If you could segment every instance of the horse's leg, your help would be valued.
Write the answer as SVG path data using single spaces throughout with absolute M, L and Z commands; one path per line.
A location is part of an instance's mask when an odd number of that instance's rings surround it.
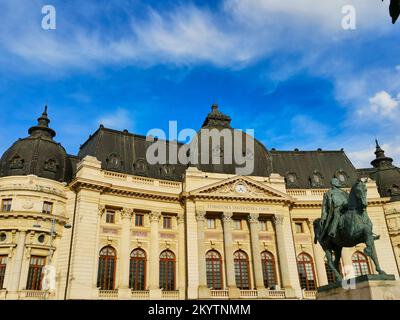
M 340 270 L 340 263 L 342 252 L 342 247 L 336 247 L 334 250 L 335 255 L 335 259 L 334 264 L 337 271 L 338 269 L 339 274 L 341 273 Z M 336 278 L 336 281 L 340 281 L 342 280 L 341 276 L 340 278 Z
M 376 271 L 380 274 L 386 274 L 380 267 L 378 260 L 374 243 L 374 237 L 372 231 L 368 230 L 366 230 L 365 232 L 366 238 L 366 242 L 365 240 L 366 246 L 365 250 L 364 248 L 364 253 L 372 259 L 375 265 Z
M 328 265 L 332 271 L 333 271 L 335 275 L 335 279 L 338 281 L 341 281 L 342 279 L 341 274 L 337 271 L 339 270 L 335 267 L 335 263 L 333 262 L 332 255 L 331 251 L 328 248 L 325 252 L 327 260 Z

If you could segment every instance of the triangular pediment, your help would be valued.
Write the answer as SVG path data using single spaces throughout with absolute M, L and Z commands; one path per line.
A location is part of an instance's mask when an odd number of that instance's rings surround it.
M 242 176 L 239 176 L 228 179 L 200 188 L 194 190 L 189 193 L 193 196 L 212 197 L 220 197 L 258 199 L 292 200 L 292 198 L 286 194 L 269 186 L 256 181 L 248 177 Z

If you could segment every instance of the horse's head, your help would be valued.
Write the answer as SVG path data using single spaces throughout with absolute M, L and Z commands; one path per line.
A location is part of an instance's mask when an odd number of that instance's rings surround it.
M 363 211 L 358 213 L 362 213 L 367 206 L 367 188 L 365 183 L 360 179 L 352 186 L 352 188 L 350 193 L 349 202 L 349 208 L 352 209 L 363 209 L 361 210 Z

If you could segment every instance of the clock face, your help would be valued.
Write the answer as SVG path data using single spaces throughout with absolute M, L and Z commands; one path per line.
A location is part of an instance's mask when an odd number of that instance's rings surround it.
M 247 192 L 247 187 L 243 184 L 237 184 L 235 188 L 236 192 L 243 194 Z

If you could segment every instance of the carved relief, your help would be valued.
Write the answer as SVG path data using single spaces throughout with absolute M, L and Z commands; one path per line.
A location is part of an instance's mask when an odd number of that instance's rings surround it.
M 44 170 L 47 171 L 55 173 L 57 172 L 58 165 L 55 159 L 51 158 L 46 161 L 45 160 L 44 166 Z
M 160 212 L 155 211 L 151 211 L 149 214 L 150 223 L 151 222 L 158 222 L 160 220 L 161 214 Z
M 23 169 L 24 167 L 24 159 L 23 159 L 17 154 L 15 154 L 10 160 L 10 169 Z
M 120 159 L 120 157 L 116 154 L 114 153 L 112 153 L 107 157 L 106 162 L 107 169 L 112 170 L 117 170 L 121 169 L 123 163 Z
M 135 163 L 133 165 L 134 172 L 136 175 L 140 175 L 147 176 L 148 172 L 148 166 L 147 162 L 143 159 L 137 159 Z
M 131 218 L 133 214 L 133 210 L 132 209 L 124 208 L 120 211 L 120 212 L 122 219 L 129 219 Z

